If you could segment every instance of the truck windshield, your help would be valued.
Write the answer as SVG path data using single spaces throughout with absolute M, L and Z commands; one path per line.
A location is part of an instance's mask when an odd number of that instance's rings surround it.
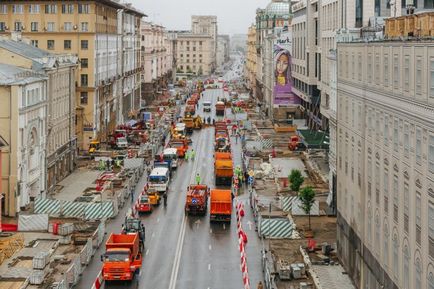
M 176 148 L 180 148 L 184 146 L 183 143 L 179 143 L 173 142 L 175 143 L 171 143 L 171 147 Z
M 177 155 L 175 154 L 165 154 L 163 157 L 164 160 L 175 160 L 177 159 Z
M 165 176 L 152 176 L 152 174 L 149 178 L 149 181 L 152 183 L 165 183 L 167 181 L 167 177 Z
M 140 199 L 140 203 L 148 203 L 148 197 L 146 196 L 142 196 Z
M 136 231 L 140 230 L 140 225 L 138 221 L 136 220 L 127 220 L 126 223 L 126 229 L 129 231 L 135 230 Z M 147 202 L 147 197 L 146 200 Z
M 125 251 L 126 252 L 122 252 L 115 251 L 111 252 L 106 252 L 106 254 L 104 256 L 105 261 L 108 262 L 124 262 L 129 261 L 129 253 Z

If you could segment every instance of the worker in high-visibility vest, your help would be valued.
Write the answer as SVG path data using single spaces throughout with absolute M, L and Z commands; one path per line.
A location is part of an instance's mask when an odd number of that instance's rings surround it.
M 196 182 L 198 186 L 201 182 L 201 178 L 199 173 L 197 173 L 196 178 Z

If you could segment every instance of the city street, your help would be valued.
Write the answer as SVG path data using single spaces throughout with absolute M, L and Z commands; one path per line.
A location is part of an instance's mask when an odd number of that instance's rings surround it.
M 144 261 L 141 272 L 138 278 L 138 288 L 172 289 L 179 288 L 189 289 L 196 288 L 242 288 L 243 284 L 240 269 L 240 255 L 238 248 L 235 213 L 232 214 L 232 220 L 231 224 L 214 223 L 210 225 L 208 213 L 205 217 L 185 217 L 184 210 L 186 189 L 189 184 L 194 183 L 195 174 L 200 173 L 203 183 L 214 189 L 214 160 L 212 156 L 214 149 L 214 128 L 210 127 L 194 132 L 192 136 L 193 147 L 196 152 L 196 157 L 194 161 L 184 161 L 173 175 L 168 196 L 168 207 L 159 206 L 151 215 L 145 215 L 141 217 L 146 227 L 146 240 Z M 243 225 L 248 234 L 247 256 L 252 285 L 256 283 L 261 279 L 262 273 L 260 265 L 260 242 L 252 225 L 253 221 L 248 204 L 246 204 L 247 213 Z M 204 92 L 199 104 L 199 114 L 206 117 L 215 115 L 214 107 L 217 97 L 222 97 L 224 89 L 212 89 Z M 77 288 L 90 288 L 102 266 L 99 256 L 105 252 L 102 245 L 92 261 Z M 107 232 L 119 232 L 125 215 L 126 209 L 107 225 Z M 241 145 L 233 140 L 232 145 L 234 158 L 236 162 L 241 160 Z M 105 284 L 105 288 L 136 288 L 137 283 L 126 284 L 122 283 Z M 202 112 L 202 101 L 211 101 L 213 108 L 211 114 Z M 135 190 L 137 196 L 145 183 L 145 175 Z M 239 198 L 247 200 L 247 195 Z M 229 109 L 226 116 L 231 117 Z

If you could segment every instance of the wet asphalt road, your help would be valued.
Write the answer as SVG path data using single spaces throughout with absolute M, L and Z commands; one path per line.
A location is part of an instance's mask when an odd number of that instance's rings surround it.
M 109 283 L 104 288 L 196 289 L 243 288 L 242 275 L 240 269 L 240 255 L 238 248 L 235 213 L 233 213 L 231 224 L 222 225 L 222 223 L 210 224 L 209 219 L 209 213 L 204 217 L 186 217 L 184 213 L 184 206 L 187 186 L 194 181 L 195 175 L 199 172 L 203 182 L 214 188 L 213 150 L 214 136 L 214 128 L 207 128 L 194 132 L 192 136 L 196 157 L 194 161 L 184 161 L 173 175 L 168 196 L 168 204 L 166 208 L 162 205 L 154 210 L 152 214 L 140 216 L 146 227 L 146 239 L 144 260 L 141 272 L 134 283 Z M 243 220 L 243 226 L 248 235 L 247 258 L 252 287 L 262 278 L 262 274 L 260 258 L 260 242 L 254 229 L 254 224 L 249 205 L 247 203 L 248 195 L 238 197 L 246 202 L 246 216 Z M 96 277 L 102 266 L 99 256 L 105 252 L 103 244 L 85 271 L 80 282 L 76 288 L 90 289 Z M 215 115 L 214 107 L 217 97 L 221 98 L 224 93 L 222 89 L 205 90 L 200 102 L 198 111 L 202 116 Z M 119 233 L 127 209 L 127 205 L 119 214 L 116 219 L 107 224 L 107 236 L 112 232 Z M 233 154 L 236 164 L 241 160 L 241 146 L 232 139 Z M 204 100 L 213 102 L 213 109 L 211 113 L 203 113 L 202 104 Z M 136 187 L 136 196 L 140 193 L 145 182 L 145 175 Z M 229 109 L 226 116 L 231 117 Z

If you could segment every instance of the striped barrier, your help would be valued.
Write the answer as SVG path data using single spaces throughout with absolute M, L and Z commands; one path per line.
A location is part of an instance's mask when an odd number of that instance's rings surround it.
M 62 202 L 62 208 L 61 212 L 62 216 L 70 218 L 83 218 L 84 214 L 85 208 L 87 204 L 79 202 Z
M 287 219 L 279 218 L 274 218 L 270 219 L 260 218 L 258 231 L 259 235 L 267 238 L 271 238 L 290 239 L 292 235 L 293 231 L 293 226 L 294 228 L 293 222 Z
M 102 271 L 100 271 L 96 278 L 96 279 L 92 287 L 90 288 L 93 289 L 100 289 L 102 287 L 104 280 L 102 275 Z
M 59 200 L 49 199 L 37 198 L 35 201 L 35 206 L 34 210 L 36 214 L 47 214 L 51 216 L 59 216 L 61 211 L 61 204 Z
M 86 206 L 85 211 L 84 218 L 87 220 L 98 220 L 104 218 L 111 218 L 115 216 L 114 205 L 113 207 L 113 202 L 103 202 L 101 203 L 90 203 Z
M 242 277 L 243 281 L 244 289 L 250 289 L 250 283 L 248 273 L 248 269 L 247 264 L 245 247 L 247 243 L 247 236 L 242 227 L 242 219 L 244 216 L 244 204 L 240 202 L 237 200 L 236 206 L 237 228 L 239 246 L 240 256 L 240 269 L 242 273 Z

